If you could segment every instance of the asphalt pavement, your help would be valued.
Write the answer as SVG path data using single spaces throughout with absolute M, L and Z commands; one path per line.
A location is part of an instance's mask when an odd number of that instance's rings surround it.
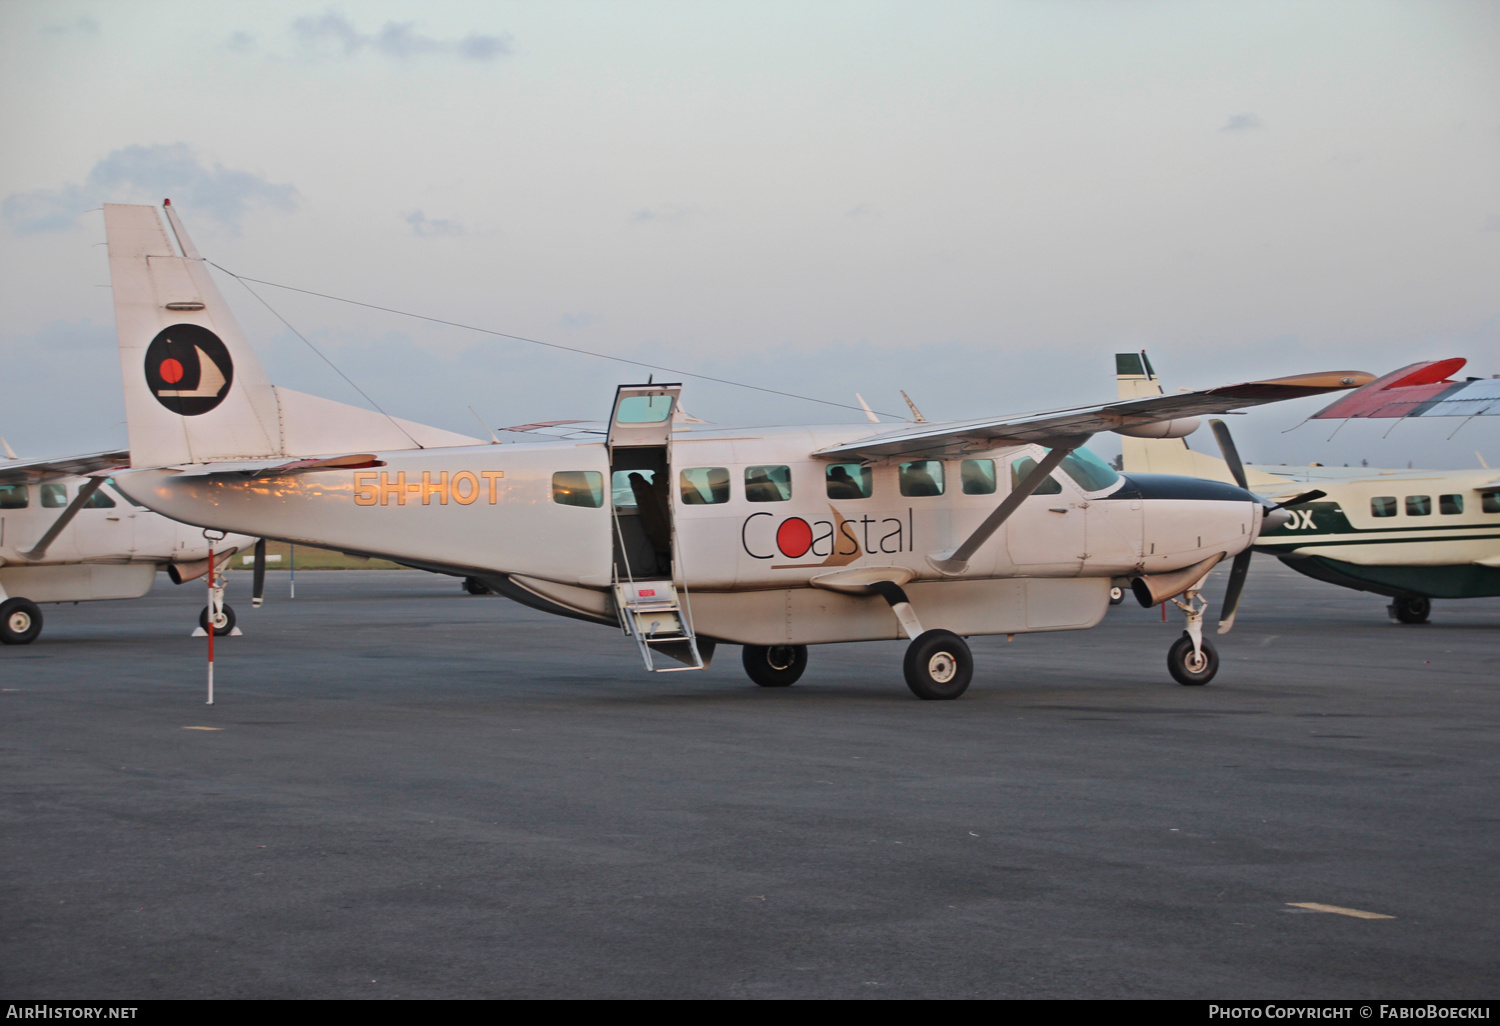
M 1436 602 L 1430 626 L 1392 625 L 1379 598 L 1312 582 L 1258 556 L 1235 632 L 1218 641 L 1223 668 L 1209 687 L 1178 687 L 1164 665 L 1181 618 L 1122 604 L 1095 631 L 974 639 L 975 683 L 959 702 L 918 702 L 903 685 L 900 643 L 814 647 L 803 681 L 788 690 L 752 686 L 729 645 L 706 672 L 650 675 L 618 632 L 463 593 L 456 580 L 413 571 L 300 572 L 295 601 L 274 573 L 267 608 L 249 609 L 247 573 L 234 574 L 230 597 L 246 635 L 218 642 L 217 704 L 204 705 L 204 639 L 190 639 L 204 589 L 165 582 L 143 601 L 44 607 L 44 636 L 0 656 L 0 998 L 345 997 L 853 997 L 1486 998 L 1500 993 L 1497 772 L 1500 768 L 1500 599 Z

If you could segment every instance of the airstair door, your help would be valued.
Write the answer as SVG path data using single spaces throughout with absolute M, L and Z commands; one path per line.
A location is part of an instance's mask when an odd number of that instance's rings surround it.
M 694 634 L 673 515 L 670 450 L 673 419 L 681 386 L 677 384 L 620 385 L 614 402 L 607 439 L 611 470 L 610 493 L 614 532 L 614 599 L 621 626 L 637 643 L 648 671 L 700 669 L 705 665 Z M 657 665 L 663 655 L 683 665 Z

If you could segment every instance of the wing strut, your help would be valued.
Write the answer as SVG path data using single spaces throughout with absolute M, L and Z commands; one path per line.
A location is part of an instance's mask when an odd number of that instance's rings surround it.
M 78 494 L 31 550 L 21 553 L 27 560 L 36 561 L 44 558 L 50 545 L 84 505 L 103 484 L 105 479 L 96 477 L 87 479 L 79 488 Z
M 964 573 L 971 557 L 1019 507 L 1021 503 L 1037 489 L 1068 455 L 1087 441 L 1089 436 L 1074 436 L 1054 440 L 1049 452 L 965 541 L 946 557 L 929 556 L 928 561 L 938 571 L 950 577 Z

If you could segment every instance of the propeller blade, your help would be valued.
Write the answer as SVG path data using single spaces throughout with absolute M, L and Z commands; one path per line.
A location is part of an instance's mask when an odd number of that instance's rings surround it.
M 1327 493 L 1321 490 L 1315 489 L 1308 492 L 1302 493 L 1268 508 L 1267 512 L 1285 508 L 1289 508 L 1325 497 Z
M 1248 480 L 1240 457 L 1227 425 L 1222 420 L 1214 419 L 1209 422 L 1224 459 L 1236 483 L 1242 488 L 1248 490 Z
M 265 580 L 266 562 L 266 542 L 264 538 L 257 540 L 254 547 L 253 564 L 253 581 L 252 608 L 258 608 L 262 607 Z
M 1238 606 L 1248 572 L 1253 550 L 1248 548 L 1234 556 L 1224 598 L 1221 615 L 1216 634 L 1222 635 L 1227 634 L 1233 627 Z

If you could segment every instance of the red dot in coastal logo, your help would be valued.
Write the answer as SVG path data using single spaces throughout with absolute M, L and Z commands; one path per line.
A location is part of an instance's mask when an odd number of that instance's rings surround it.
M 790 558 L 797 558 L 802 556 L 810 549 L 813 538 L 810 526 L 804 519 L 793 517 L 783 522 L 778 529 L 776 537 L 777 546 L 784 555 Z
M 182 380 L 184 373 L 183 365 L 174 358 L 168 358 L 163 361 L 159 369 L 159 373 L 163 381 L 169 384 L 175 384 Z

